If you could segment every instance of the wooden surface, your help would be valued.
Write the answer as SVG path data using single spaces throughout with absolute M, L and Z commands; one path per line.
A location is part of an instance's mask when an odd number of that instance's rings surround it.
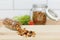
M 49 25 L 60 25 L 60 20 L 56 21 L 52 20 L 47 20 L 46 24 Z
M 13 31 L 9 29 L 5 28 L 7 27 L 2 26 L 2 22 L 0 20 L 0 40 L 60 40 L 60 20 L 56 21 L 48 20 L 46 23 L 46 25 L 34 25 L 30 26 L 28 25 L 24 25 L 20 26 L 23 28 L 27 28 L 25 29 L 31 30 L 36 32 L 36 36 L 34 37 L 28 38 L 30 37 L 27 38 L 23 36 L 19 36 L 17 33 L 17 31 Z
M 33 26 L 29 26 L 25 25 L 24 26 L 20 26 L 29 30 L 32 30 L 36 32 L 36 36 L 34 37 L 29 38 L 28 36 L 28 38 L 19 36 L 16 31 L 13 31 L 8 29 L 4 27 L 0 27 L 0 40 L 60 40 L 60 25 L 42 25 L 38 26 L 40 25 L 36 26 L 38 25 Z

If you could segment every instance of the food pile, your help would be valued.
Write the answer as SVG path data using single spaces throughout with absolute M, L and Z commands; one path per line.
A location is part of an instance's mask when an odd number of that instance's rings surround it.
M 19 22 L 17 21 L 12 20 L 12 19 L 7 18 L 3 20 L 3 24 L 7 27 L 14 30 L 17 30 L 19 35 L 21 36 L 32 37 L 33 36 L 34 37 L 35 36 L 35 32 L 33 31 L 29 31 L 24 28 L 25 29 L 22 29 Z
M 36 37 L 34 36 L 36 35 L 34 31 L 29 31 L 24 28 L 25 29 L 21 29 L 19 30 L 18 28 L 18 32 L 20 36 L 32 37 Z

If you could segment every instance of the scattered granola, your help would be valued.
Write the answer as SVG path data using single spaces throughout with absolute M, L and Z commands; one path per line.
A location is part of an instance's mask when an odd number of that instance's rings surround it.
M 17 31 L 20 36 L 32 37 L 36 36 L 35 35 L 35 32 L 33 31 L 29 31 L 24 28 L 24 29 L 21 28 L 20 23 L 11 19 L 7 18 L 5 20 L 4 18 L 3 24 L 7 27 L 14 30 L 18 30 Z

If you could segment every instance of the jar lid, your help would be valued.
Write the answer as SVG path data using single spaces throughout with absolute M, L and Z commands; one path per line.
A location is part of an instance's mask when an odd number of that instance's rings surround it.
M 47 17 L 53 20 L 57 21 L 58 19 L 58 15 L 51 9 L 47 8 L 46 11 Z

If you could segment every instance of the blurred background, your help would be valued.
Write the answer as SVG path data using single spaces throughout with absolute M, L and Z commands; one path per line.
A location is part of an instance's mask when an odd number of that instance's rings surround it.
M 56 14 L 57 12 L 57 14 L 59 17 L 60 19 L 60 4 L 59 6 L 60 2 L 59 0 L 0 0 L 0 18 L 10 17 L 11 18 L 14 16 L 19 15 L 23 15 L 27 14 L 30 15 L 30 9 L 31 9 L 33 4 L 43 4 L 41 3 L 46 4 L 47 4 L 49 8 L 51 8 Z

